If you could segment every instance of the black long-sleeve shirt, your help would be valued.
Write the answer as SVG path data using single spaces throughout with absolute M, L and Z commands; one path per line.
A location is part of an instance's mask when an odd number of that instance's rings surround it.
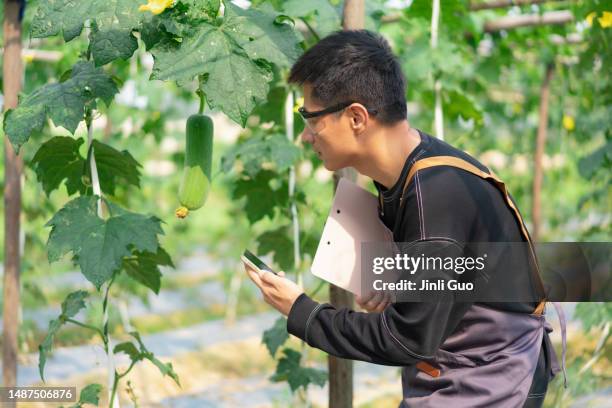
M 400 206 L 400 197 L 409 171 L 416 160 L 437 156 L 454 156 L 465 160 L 488 173 L 488 169 L 472 157 L 440 140 L 419 131 L 422 142 L 409 154 L 397 183 L 388 190 L 374 182 L 382 198 L 381 219 L 394 233 L 394 241 L 409 243 L 435 251 L 437 247 L 449 251 L 461 251 L 463 242 L 523 242 L 519 225 L 500 192 L 493 184 L 463 170 L 448 166 L 435 167 L 418 170 L 405 192 Z M 471 304 L 467 302 L 413 302 L 393 303 L 380 313 L 365 313 L 318 303 L 303 293 L 293 305 L 288 317 L 287 328 L 290 333 L 304 340 L 310 345 L 335 356 L 386 365 L 405 366 L 431 358 L 456 327 Z M 507 311 L 530 313 L 534 310 L 535 302 L 518 303 L 488 303 L 490 307 Z

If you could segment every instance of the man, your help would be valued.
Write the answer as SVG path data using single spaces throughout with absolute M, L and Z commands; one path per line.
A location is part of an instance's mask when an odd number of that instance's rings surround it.
M 302 141 L 311 144 L 329 171 L 351 167 L 374 180 L 380 199 L 380 219 L 393 231 L 394 241 L 430 248 L 460 247 L 465 242 L 517 242 L 530 240 L 519 214 L 511 209 L 510 202 L 489 179 L 489 170 L 469 155 L 410 126 L 406 116 L 405 81 L 399 64 L 386 41 L 375 34 L 363 30 L 337 32 L 325 38 L 301 56 L 291 70 L 289 81 L 303 86 L 304 106 L 299 110 L 306 121 Z M 313 346 L 339 357 L 402 367 L 404 407 L 453 406 L 541 406 L 550 379 L 557 370 L 555 357 L 544 329 L 541 302 L 494 303 L 446 302 L 390 302 L 381 292 L 356 298 L 365 313 L 318 303 L 306 295 L 293 281 L 267 272 L 260 275 L 247 266 L 248 275 L 262 291 L 265 300 L 288 318 L 287 331 Z M 414 165 L 432 157 L 453 157 L 480 173 L 480 177 L 454 166 L 437 166 L 410 172 Z

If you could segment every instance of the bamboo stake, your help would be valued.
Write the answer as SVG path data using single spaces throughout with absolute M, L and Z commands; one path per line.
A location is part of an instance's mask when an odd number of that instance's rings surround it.
M 4 204 L 5 208 L 4 227 L 5 240 L 4 245 L 3 332 L 2 339 L 3 385 L 7 387 L 13 387 L 17 385 L 17 371 L 18 337 L 20 301 L 20 225 L 21 203 L 21 177 L 23 166 L 22 158 L 16 155 L 7 135 L 4 139 L 4 161 L 5 173 Z M 25 5 L 24 1 L 5 0 L 3 29 L 4 41 L 6 47 L 3 54 L 3 73 L 4 111 L 18 106 L 18 95 L 22 88 L 23 67 L 21 57 L 22 40 L 21 11 Z M 7 403 L 6 407 L 15 407 L 14 403 Z
M 549 98 L 550 90 L 550 84 L 554 71 L 554 64 L 550 63 L 546 66 L 544 78 L 541 88 L 540 95 L 539 120 L 536 143 L 536 148 L 534 160 L 534 169 L 532 215 L 532 224 L 533 222 L 532 234 L 533 241 L 538 241 L 541 229 L 541 193 L 543 177 L 543 173 L 542 160 L 544 153 L 547 134 Z

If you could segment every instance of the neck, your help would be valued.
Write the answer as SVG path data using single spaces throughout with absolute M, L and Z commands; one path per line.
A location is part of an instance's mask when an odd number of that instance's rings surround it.
M 382 127 L 376 132 L 370 135 L 364 145 L 363 153 L 357 161 L 355 166 L 356 170 L 381 184 L 387 188 L 391 188 L 398 181 L 407 158 L 420 142 L 420 137 L 418 131 L 410 127 L 410 123 L 406 120 L 390 127 Z

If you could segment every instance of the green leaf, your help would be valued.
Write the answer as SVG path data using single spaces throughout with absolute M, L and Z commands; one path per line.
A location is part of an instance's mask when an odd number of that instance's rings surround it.
M 34 38 L 42 38 L 62 34 L 65 41 L 69 41 L 78 36 L 82 32 L 83 24 L 91 15 L 97 14 L 99 6 L 96 1 L 54 0 L 48 0 L 41 2 L 32 21 L 31 34 Z
M 61 33 L 65 41 L 69 41 L 80 35 L 84 22 L 88 20 L 92 21 L 92 29 L 90 35 L 90 49 L 96 65 L 100 66 L 119 58 L 128 59 L 138 47 L 138 42 L 131 32 L 139 27 L 141 22 L 147 15 L 137 9 L 145 2 L 140 0 L 94 0 L 86 1 L 64 0 L 48 0 L 40 3 L 33 21 L 31 35 L 38 38 L 53 36 Z
M 48 242 L 48 257 L 50 262 L 54 262 L 70 251 L 73 255 L 73 262 L 79 265 L 83 274 L 90 281 L 99 289 L 101 285 L 112 277 L 113 272 L 122 266 L 123 257 L 131 255 L 134 250 L 157 253 L 158 247 L 158 234 L 163 234 L 159 219 L 153 216 L 148 216 L 124 211 L 105 220 L 98 217 L 97 212 L 97 196 L 84 196 L 72 200 L 52 217 L 45 226 L 52 227 Z
M 465 2 L 458 0 L 441 0 L 440 3 L 440 28 L 446 31 L 461 31 L 461 30 L 468 19 L 465 18 L 466 10 Z M 424 19 L 429 22 L 431 21 L 432 9 L 432 2 L 428 0 L 414 0 L 406 11 L 407 17 L 411 19 L 415 17 Z
M 128 355 L 131 361 L 138 361 L 142 359 L 142 356 L 140 352 L 132 342 L 128 341 L 129 342 L 123 342 L 118 344 L 114 347 L 113 352 L 115 354 L 122 352 Z
M 592 328 L 601 327 L 606 323 L 612 320 L 612 304 L 608 302 L 601 303 L 597 302 L 580 302 L 576 304 L 575 315 L 576 318 L 581 321 L 584 330 L 587 334 Z
M 245 51 L 235 46 L 234 42 L 220 30 L 210 24 L 202 23 L 194 36 L 183 40 L 180 46 L 166 45 L 163 49 L 158 45 L 152 51 L 155 61 L 151 79 L 186 81 L 190 80 L 197 75 L 209 74 L 208 79 L 203 87 L 207 97 L 207 101 L 211 108 L 217 108 L 221 110 L 233 120 L 244 127 L 249 114 L 256 105 L 264 100 L 268 90 L 268 83 L 271 79 L 271 73 L 248 58 Z
M 280 173 L 290 168 L 300 158 L 301 150 L 290 142 L 285 135 L 278 133 L 268 134 L 256 131 L 254 135 L 240 142 L 229 150 L 221 159 L 222 168 L 224 172 L 230 172 L 236 160 L 240 160 L 243 164 L 245 173 L 251 177 L 255 177 L 261 170 L 273 168 Z
M 214 18 L 217 16 L 220 8 L 220 0 L 190 0 L 193 4 L 195 9 L 201 9 L 205 11 L 209 17 Z
M 86 174 L 84 170 L 85 161 L 79 152 L 80 147 L 85 141 L 81 138 L 76 139 L 66 136 L 56 136 L 42 144 L 32 159 L 31 163 L 39 181 L 42 185 L 45 192 L 48 197 L 52 191 L 59 188 L 60 185 L 65 179 L 68 195 L 72 195 L 78 192 L 82 194 L 86 191 L 86 187 L 82 181 L 83 174 Z
M 134 251 L 134 257 L 124 258 L 123 264 L 123 268 L 130 277 L 140 283 L 149 288 L 156 294 L 158 294 L 161 286 L 161 272 L 159 269 L 159 265 L 175 267 L 168 253 L 160 246 L 157 253 Z
M 65 179 L 68 194 L 72 195 L 78 192 L 82 194 L 86 192 L 87 186 L 82 182 L 84 174 L 92 180 L 90 165 L 79 152 L 80 147 L 85 141 L 81 138 L 75 139 L 71 137 L 61 136 L 56 136 L 41 145 L 31 162 L 37 175 L 38 181 L 42 183 L 44 191 L 48 195 L 60 186 Z M 107 194 L 114 195 L 116 186 L 121 182 L 139 187 L 140 183 L 140 164 L 126 151 L 119 151 L 95 139 L 92 144 L 95 152 L 96 162 L 102 191 Z
M 60 317 L 63 319 L 71 318 L 75 316 L 79 311 L 85 307 L 85 300 L 89 295 L 85 290 L 81 290 L 70 293 L 61 304 L 62 311 L 62 315 Z
M 127 150 L 119 151 L 108 145 L 95 140 L 92 143 L 94 153 L 102 191 L 109 194 L 114 195 L 116 186 L 121 182 L 139 187 L 141 174 L 139 168 L 142 167 Z M 87 169 L 91 178 L 90 166 L 88 164 Z
M 85 105 L 100 97 L 108 106 L 118 90 L 112 78 L 99 68 L 95 68 L 92 62 L 76 62 L 72 70 L 70 78 L 64 82 L 50 84 L 43 86 L 21 100 L 18 107 L 7 112 L 4 119 L 4 129 L 17 153 L 23 144 L 27 142 L 32 132 L 42 130 L 47 116 L 53 121 L 56 126 L 62 126 L 73 134 L 83 117 Z
M 293 393 L 302 386 L 305 391 L 309 384 L 314 384 L 322 387 L 327 380 L 327 373 L 321 370 L 310 368 L 300 366 L 301 355 L 298 351 L 288 348 L 284 348 L 283 353 L 285 356 L 280 359 L 275 374 L 269 379 L 274 382 L 287 381 Z
M 166 375 L 170 377 L 174 380 L 176 384 L 180 386 L 179 376 L 175 372 L 171 363 L 164 363 L 155 357 L 154 354 L 149 351 L 143 343 L 140 336 L 138 332 L 129 332 L 137 341 L 139 345 L 141 357 L 142 359 L 146 359 L 152 362 L 160 371 L 164 376 Z
M 56 333 L 63 324 L 63 322 L 58 319 L 54 319 L 49 322 L 48 330 L 43 342 L 39 346 L 39 374 L 43 382 L 45 382 L 44 375 L 44 368 L 46 364 L 46 359 L 52 348 L 53 342 L 54 337 Z
M 266 346 L 271 356 L 274 357 L 277 350 L 288 340 L 289 336 L 286 326 L 287 324 L 287 319 L 281 316 L 276 320 L 274 324 L 271 328 L 264 331 L 262 339 L 262 343 Z
M 83 182 L 83 176 L 87 176 L 91 180 L 91 166 L 79 152 L 79 148 L 85 140 L 81 138 L 75 139 L 68 136 L 55 136 L 42 144 L 32 159 L 32 163 L 38 179 L 48 197 L 54 189 L 55 191 L 65 179 L 68 196 L 78 192 L 84 195 L 88 187 Z M 103 193 L 114 195 L 116 186 L 121 182 L 134 185 L 140 187 L 140 165 L 127 150 L 119 151 L 95 139 L 92 144 L 94 149 L 100 184 Z
M 585 157 L 581 158 L 578 163 L 578 168 L 581 176 L 587 179 L 589 179 L 601 169 L 605 169 L 605 171 L 609 172 L 612 165 L 612 140 L 608 140 L 601 146 Z
M 284 106 L 287 96 L 287 89 L 283 86 L 277 86 L 272 88 L 268 94 L 266 102 L 257 106 L 251 114 L 259 116 L 260 121 L 261 123 L 270 122 L 274 122 L 277 124 L 284 124 Z
M 99 405 L 99 395 L 103 387 L 99 384 L 90 384 L 81 390 L 78 403 L 70 407 L 73 408 L 81 408 L 85 404 L 91 404 L 97 406 Z
M 43 341 L 39 346 L 39 374 L 44 383 L 44 368 L 46 364 L 46 360 L 48 355 L 52 349 L 54 336 L 57 332 L 65 323 L 68 319 L 74 317 L 79 311 L 85 307 L 85 300 L 88 296 L 88 292 L 81 290 L 70 293 L 67 295 L 61 306 L 62 312 L 58 318 L 50 321 L 47 333 Z
M 277 13 L 270 9 L 260 10 L 252 8 L 243 9 L 230 2 L 226 2 L 223 27 L 224 31 L 241 47 L 245 50 L 251 60 L 264 59 L 280 67 L 290 67 L 300 55 L 302 51 L 299 45 L 300 39 L 292 26 L 281 22 L 283 15 Z
M 260 172 L 253 178 L 249 178 L 241 179 L 234 183 L 232 194 L 232 198 L 236 200 L 246 196 L 245 210 L 248 219 L 251 225 L 266 216 L 270 218 L 274 216 L 275 207 L 285 208 L 288 201 L 288 188 L 287 183 L 283 181 L 280 186 L 276 187 L 271 186 L 273 181 L 279 183 L 275 173 L 270 171 L 265 170 Z
M 276 24 L 277 14 L 255 10 L 242 10 L 227 1 L 223 20 L 218 26 L 199 20 L 189 36 L 185 36 L 180 43 L 164 42 L 158 44 L 151 50 L 155 61 L 151 79 L 188 81 L 196 76 L 207 74 L 208 78 L 203 87 L 210 107 L 222 110 L 232 119 L 244 127 L 248 116 L 255 106 L 265 100 L 272 77 L 269 68 L 257 61 L 263 59 L 271 63 L 288 67 L 299 54 L 298 39 L 292 28 L 285 24 Z
M 272 252 L 274 261 L 278 264 L 281 269 L 286 271 L 291 270 L 294 266 L 294 257 L 293 242 L 289 237 L 289 229 L 286 225 L 273 230 L 265 232 L 257 238 L 258 246 L 258 253 L 264 255 Z
M 283 10 L 288 16 L 296 18 L 308 18 L 320 38 L 326 36 L 334 31 L 341 29 L 341 19 L 336 9 L 332 6 L 328 0 L 311 0 L 307 1 L 299 0 L 288 0 L 283 5 Z
M 482 125 L 483 119 L 483 114 L 482 110 L 478 105 L 473 98 L 458 88 L 443 89 L 444 111 L 449 117 L 454 118 L 460 116 L 465 120 L 473 119 L 476 126 Z

